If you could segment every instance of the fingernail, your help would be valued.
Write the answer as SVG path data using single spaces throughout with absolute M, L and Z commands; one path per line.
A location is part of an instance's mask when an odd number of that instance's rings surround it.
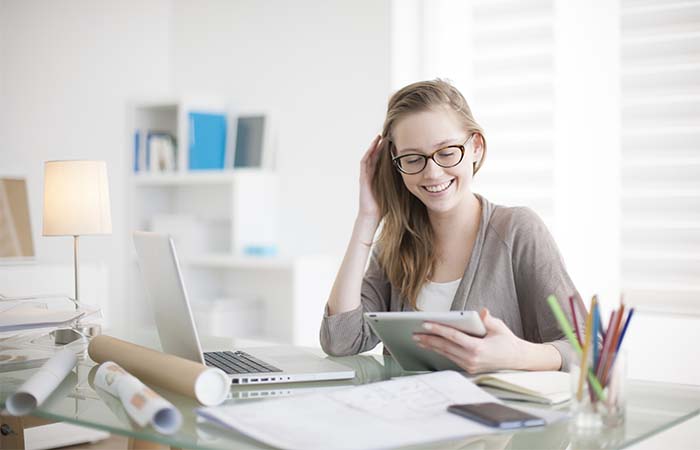
M 414 341 L 419 342 L 420 342 L 421 339 L 420 336 L 417 335 L 413 335 L 412 338 Z
M 422 326 L 425 330 L 430 330 L 432 329 L 432 325 L 431 324 L 426 322 L 427 323 L 423 323 Z

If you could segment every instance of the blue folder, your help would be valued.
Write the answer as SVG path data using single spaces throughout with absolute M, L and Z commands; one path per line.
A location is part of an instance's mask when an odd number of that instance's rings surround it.
M 223 169 L 225 164 L 226 134 L 226 116 L 222 114 L 195 112 L 188 113 L 189 131 L 189 169 L 194 170 Z

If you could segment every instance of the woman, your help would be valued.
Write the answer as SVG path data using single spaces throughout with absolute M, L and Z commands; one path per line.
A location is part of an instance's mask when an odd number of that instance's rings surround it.
M 321 346 L 330 355 L 356 354 L 373 348 L 379 341 L 364 320 L 363 313 L 369 311 L 423 311 L 479 310 L 487 331 L 485 338 L 475 338 L 449 327 L 433 323 L 423 324 L 428 334 L 414 334 L 418 345 L 442 354 L 470 373 L 507 369 L 538 370 L 567 370 L 575 355 L 559 328 L 545 298 L 552 293 L 562 300 L 574 294 L 578 311 L 586 310 L 565 268 L 554 240 L 539 217 L 530 209 L 499 206 L 472 192 L 472 180 L 483 164 L 487 149 L 483 131 L 475 121 L 464 97 L 448 82 L 435 80 L 411 84 L 396 92 L 390 99 L 382 134 L 374 139 L 361 162 L 359 211 L 348 248 L 329 297 L 321 328 Z M 381 223 L 381 230 L 373 249 L 373 238 Z

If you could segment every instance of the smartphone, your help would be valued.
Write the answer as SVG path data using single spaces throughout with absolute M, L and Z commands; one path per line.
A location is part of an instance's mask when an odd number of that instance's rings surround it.
M 544 419 L 499 403 L 489 402 L 485 403 L 463 404 L 450 405 L 447 411 L 465 417 L 491 427 L 506 429 L 540 426 L 545 425 Z

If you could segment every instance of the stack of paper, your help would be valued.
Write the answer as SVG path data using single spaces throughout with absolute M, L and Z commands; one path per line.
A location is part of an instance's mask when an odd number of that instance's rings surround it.
M 19 303 L 0 308 L 0 332 L 16 331 L 36 328 L 55 327 L 65 325 L 85 315 L 85 311 L 75 310 L 52 310 L 40 307 L 30 303 L 26 304 Z
M 571 398 L 570 387 L 570 373 L 555 371 L 543 371 L 527 372 L 507 372 L 487 374 L 477 376 L 472 380 L 477 384 L 488 389 L 486 390 L 501 399 L 526 401 L 551 405 L 567 402 Z

